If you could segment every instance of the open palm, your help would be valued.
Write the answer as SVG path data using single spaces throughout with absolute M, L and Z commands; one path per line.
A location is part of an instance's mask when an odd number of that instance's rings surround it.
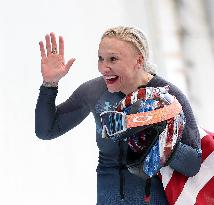
M 71 66 L 75 60 L 74 58 L 70 59 L 65 65 L 64 56 L 64 41 L 62 36 L 59 37 L 59 50 L 58 52 L 58 47 L 56 42 L 56 38 L 54 33 L 49 34 L 51 35 L 47 35 L 45 36 L 46 44 L 46 49 L 45 51 L 44 43 L 41 41 L 39 42 L 41 54 L 41 70 L 43 78 L 44 81 L 49 82 L 59 82 L 60 79 L 67 74 Z

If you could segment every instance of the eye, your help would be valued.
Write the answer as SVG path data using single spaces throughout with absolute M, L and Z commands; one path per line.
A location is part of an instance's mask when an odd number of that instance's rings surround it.
M 100 56 L 98 56 L 98 61 L 102 62 L 103 60 L 104 59 Z
M 110 57 L 110 61 L 112 62 L 116 62 L 114 61 L 119 60 L 115 57 Z

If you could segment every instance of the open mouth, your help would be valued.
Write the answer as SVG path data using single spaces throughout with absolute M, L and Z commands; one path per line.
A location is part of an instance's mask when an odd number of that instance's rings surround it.
M 118 79 L 119 77 L 120 76 L 113 75 L 111 76 L 105 76 L 106 83 L 111 84 L 115 83 Z

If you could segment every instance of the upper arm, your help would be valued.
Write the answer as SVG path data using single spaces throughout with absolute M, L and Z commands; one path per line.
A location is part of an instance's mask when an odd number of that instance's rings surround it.
M 64 133 L 73 128 L 79 124 L 88 116 L 90 112 L 90 108 L 88 104 L 84 98 L 84 93 L 82 93 L 81 88 L 80 86 L 66 101 L 60 104 L 56 107 L 56 123 L 59 130 L 59 132 Z

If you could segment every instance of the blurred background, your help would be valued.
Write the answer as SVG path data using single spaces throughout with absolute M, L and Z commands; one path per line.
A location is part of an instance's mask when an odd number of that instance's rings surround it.
M 78 0 L 39 0 L 35 1 L 23 0 L 11 0 L 5 1 L 1 0 L 0 13 L 0 24 L 1 28 L 0 37 L 0 66 L 0 90 L 1 98 L 0 105 L 1 109 L 0 126 L 0 204 L 9 205 L 15 204 L 19 205 L 54 205 L 87 204 L 92 205 L 96 203 L 96 170 L 98 153 L 95 137 L 95 126 L 93 116 L 89 115 L 80 125 L 59 138 L 49 141 L 40 140 L 35 136 L 34 127 L 34 115 L 36 103 L 42 79 L 40 71 L 40 55 L 38 42 L 44 39 L 45 33 L 55 32 L 57 36 L 62 35 L 65 41 L 65 53 L 66 61 L 73 56 L 77 59 L 68 74 L 61 80 L 56 104 L 60 103 L 67 99 L 80 84 L 100 75 L 97 70 L 97 50 L 101 35 L 109 27 L 121 25 L 137 26 L 147 34 L 152 52 L 153 62 L 157 64 L 158 74 L 177 85 L 189 98 L 199 126 L 214 132 L 213 118 L 214 114 L 213 104 L 214 98 L 213 88 L 214 64 L 214 0 L 110 0 L 106 1 L 94 0 L 90 1 Z M 77 148 L 81 146 L 81 151 Z

